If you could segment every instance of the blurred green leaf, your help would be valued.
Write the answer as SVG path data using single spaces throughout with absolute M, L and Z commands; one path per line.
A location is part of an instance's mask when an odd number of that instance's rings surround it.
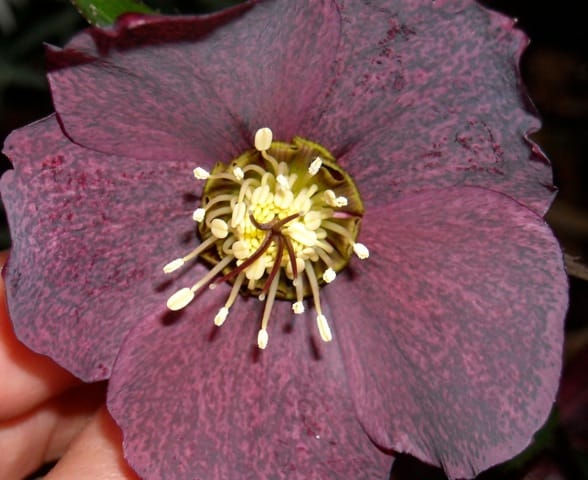
M 124 13 L 132 12 L 143 13 L 154 13 L 156 12 L 142 3 L 134 0 L 70 0 L 80 13 L 90 24 L 98 26 L 107 26 L 113 24 L 117 17 Z

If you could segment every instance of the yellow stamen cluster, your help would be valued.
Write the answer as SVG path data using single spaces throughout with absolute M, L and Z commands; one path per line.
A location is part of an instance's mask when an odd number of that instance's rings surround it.
M 318 179 L 325 160 L 319 154 L 308 160 L 303 169 L 272 156 L 273 135 L 269 127 L 256 131 L 254 143 L 260 161 L 231 166 L 211 173 L 198 166 L 192 171 L 196 179 L 217 182 L 219 186 L 210 189 L 202 205 L 193 212 L 192 219 L 199 223 L 203 241 L 197 248 L 183 257 L 171 261 L 162 268 L 165 273 L 171 273 L 204 253 L 216 250 L 216 264 L 208 273 L 191 287 L 182 288 L 169 298 L 167 305 L 170 310 L 180 310 L 189 304 L 200 290 L 207 285 L 211 287 L 222 281 L 234 281 L 227 301 L 214 318 L 215 325 L 221 326 L 227 318 L 230 310 L 241 290 L 255 294 L 265 302 L 257 342 L 259 348 L 264 349 L 269 341 L 268 324 L 275 298 L 285 298 L 280 292 L 280 286 L 287 283 L 295 301 L 291 308 L 296 315 L 305 312 L 303 298 L 309 294 L 313 299 L 318 330 L 323 341 L 327 342 L 332 339 L 331 329 L 321 307 L 319 281 L 330 284 L 347 261 L 348 254 L 339 252 L 353 251 L 362 260 L 370 255 L 364 244 L 356 243 L 357 229 L 350 229 L 339 217 L 352 217 L 345 209 L 349 204 L 348 198 L 335 192 Z

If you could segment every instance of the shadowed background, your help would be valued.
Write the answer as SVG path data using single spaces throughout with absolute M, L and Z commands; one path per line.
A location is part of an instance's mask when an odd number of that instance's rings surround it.
M 532 41 L 522 60 L 523 80 L 543 120 L 543 127 L 533 138 L 553 161 L 556 185 L 561 190 L 547 218 L 562 243 L 566 256 L 571 285 L 571 302 L 566 331 L 566 364 L 557 407 L 552 417 L 529 450 L 518 459 L 481 475 L 479 479 L 572 480 L 588 479 L 588 368 L 588 262 L 588 116 L 588 31 L 585 27 L 585 17 L 579 13 L 583 3 L 572 0 L 553 1 L 541 0 L 484 0 L 484 4 L 518 18 L 520 27 L 529 35 Z M 14 129 L 53 112 L 44 70 L 42 42 L 47 42 L 61 46 L 76 32 L 88 25 L 66 0 L 0 0 L 0 143 Z M 166 13 L 203 13 L 237 3 L 237 0 L 152 0 L 145 3 Z M 445 478 L 440 471 L 403 457 L 398 460 L 391 478 L 402 480 L 420 478 L 441 480 Z M 2 209 L 0 207 L 0 249 L 9 247 L 9 235 Z M 3 155 L 0 159 L 0 171 L 11 167 Z

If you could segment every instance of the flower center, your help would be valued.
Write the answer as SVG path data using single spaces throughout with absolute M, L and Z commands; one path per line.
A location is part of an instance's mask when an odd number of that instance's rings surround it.
M 327 342 L 332 339 L 330 327 L 322 311 L 319 291 L 321 285 L 332 282 L 354 253 L 362 260 L 369 256 L 368 248 L 356 241 L 363 209 L 359 193 L 351 177 L 339 166 L 327 150 L 313 142 L 297 137 L 290 143 L 274 142 L 270 128 L 261 128 L 255 134 L 255 149 L 248 150 L 229 164 L 218 163 L 210 173 L 199 166 L 193 172 L 196 179 L 205 181 L 201 206 L 192 213 L 202 241 L 198 247 L 183 257 L 175 259 L 164 266 L 164 273 L 171 273 L 199 256 L 214 267 L 192 286 L 180 289 L 168 299 L 167 306 L 170 310 L 179 310 L 187 306 L 204 287 L 212 288 L 225 281 L 232 282 L 232 289 L 224 305 L 213 319 L 218 327 L 224 323 L 239 293 L 255 295 L 265 303 L 257 339 L 258 347 L 264 349 L 268 342 L 268 324 L 275 299 L 293 300 L 292 309 L 296 315 L 304 312 L 304 297 L 313 297 L 317 326 L 322 340 Z

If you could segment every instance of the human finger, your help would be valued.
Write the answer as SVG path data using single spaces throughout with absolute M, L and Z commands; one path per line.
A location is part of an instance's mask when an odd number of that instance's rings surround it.
M 67 452 L 47 476 L 44 480 L 93 480 L 97 479 L 112 480 L 139 480 L 139 478 L 125 462 L 122 451 L 122 433 L 110 416 L 105 407 L 102 407 L 96 414 L 87 426 L 73 442 Z
M 84 385 L 70 390 L 59 397 L 55 398 L 20 416 L 0 423 L 0 479 L 20 479 L 36 470 L 45 463 L 60 458 L 74 438 L 87 424 L 105 399 L 105 383 L 100 384 Z
M 36 407 L 50 398 L 56 396 L 78 382 L 76 378 L 47 357 L 31 351 L 16 338 L 7 311 L 4 280 L 0 277 L 0 372 L 2 372 L 2 379 L 0 383 L 0 421 L 10 419 Z M 0 255 L 0 266 L 4 266 L 8 253 L 3 251 Z

